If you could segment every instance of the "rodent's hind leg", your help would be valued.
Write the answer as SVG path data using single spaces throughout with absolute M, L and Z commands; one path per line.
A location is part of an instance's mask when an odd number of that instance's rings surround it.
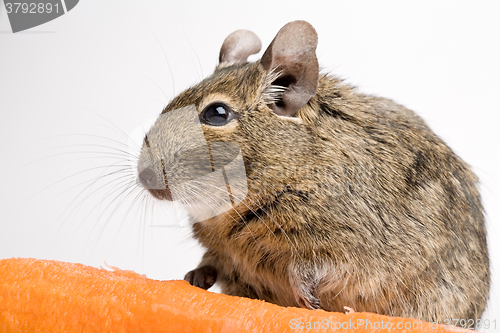
M 289 271 L 289 281 L 296 301 L 300 307 L 314 310 L 321 308 L 320 300 L 315 296 L 315 293 L 319 283 L 319 280 L 315 270 L 312 268 L 307 268 L 302 265 L 299 267 L 294 267 L 291 264 Z
M 188 281 L 191 285 L 202 288 L 206 290 L 213 286 L 216 281 L 217 277 L 217 272 L 214 267 L 209 265 L 205 265 L 192 270 L 185 275 L 184 280 Z

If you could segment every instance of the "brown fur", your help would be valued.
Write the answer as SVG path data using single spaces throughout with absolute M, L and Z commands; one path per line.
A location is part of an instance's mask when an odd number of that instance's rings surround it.
M 207 142 L 235 142 L 241 148 L 245 162 L 249 192 L 245 200 L 226 213 L 193 225 L 194 235 L 207 250 L 199 267 L 203 280 L 207 267 L 214 268 L 223 293 L 262 299 L 284 306 L 298 306 L 339 311 L 346 305 L 356 310 L 434 321 L 453 318 L 476 319 L 481 317 L 489 290 L 489 265 L 482 205 L 476 185 L 477 179 L 468 166 L 411 111 L 387 99 L 364 95 L 331 75 L 320 75 L 316 93 L 293 117 L 279 117 L 268 105 L 266 94 L 272 79 L 260 62 L 219 66 L 212 75 L 173 99 L 163 112 L 194 104 L 198 107 L 222 96 L 238 117 L 231 126 L 221 127 L 202 125 Z M 194 269 L 189 278 L 199 273 Z

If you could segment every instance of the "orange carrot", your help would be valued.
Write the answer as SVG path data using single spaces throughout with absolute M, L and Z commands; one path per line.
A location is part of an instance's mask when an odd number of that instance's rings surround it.
M 77 264 L 43 260 L 17 258 L 0 260 L 0 332 L 190 332 L 297 332 L 302 330 L 308 332 L 357 332 L 362 333 L 375 332 L 426 332 L 439 333 L 452 331 L 446 327 L 411 319 L 383 316 L 370 313 L 351 313 L 347 314 L 282 307 L 262 301 L 213 293 L 191 286 L 186 281 L 159 281 L 146 278 L 134 272 L 119 270 L 111 271 Z M 454 328 L 454 331 L 471 332 Z

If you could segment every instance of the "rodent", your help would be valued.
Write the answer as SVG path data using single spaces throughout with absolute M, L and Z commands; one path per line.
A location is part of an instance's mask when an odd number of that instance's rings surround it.
M 172 187 L 171 177 L 181 179 L 200 166 L 202 154 L 191 154 L 179 163 L 184 149 L 197 150 L 177 138 L 174 119 L 157 121 L 146 136 L 137 167 L 141 184 L 159 200 L 172 200 L 174 193 L 198 219 L 192 224 L 193 236 L 207 249 L 199 266 L 186 274 L 185 279 L 195 286 L 207 289 L 218 282 L 223 293 L 265 300 L 280 305 L 343 312 L 345 305 L 355 310 L 440 322 L 453 318 L 475 320 L 480 318 L 488 298 L 490 277 L 484 213 L 477 185 L 478 180 L 468 165 L 431 131 L 422 119 L 410 110 L 388 99 L 363 94 L 334 76 L 320 73 L 315 52 L 318 40 L 316 30 L 306 21 L 293 21 L 283 26 L 258 62 L 247 62 L 248 55 L 259 53 L 262 44 L 256 35 L 246 30 L 238 30 L 227 37 L 221 48 L 218 65 L 212 75 L 178 95 L 166 106 L 161 115 L 195 105 L 203 135 L 209 146 L 220 142 L 236 144 L 241 150 L 245 171 L 241 186 L 247 185 L 248 193 L 222 213 L 200 221 L 199 212 L 221 204 L 214 185 L 207 181 L 192 188 Z

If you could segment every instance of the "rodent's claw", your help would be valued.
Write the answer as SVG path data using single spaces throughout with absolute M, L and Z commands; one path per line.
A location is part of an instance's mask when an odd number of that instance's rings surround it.
M 212 266 L 205 266 L 199 267 L 189 272 L 185 275 L 184 280 L 188 281 L 191 285 L 202 288 L 206 290 L 213 286 L 216 281 L 217 277 L 217 273 L 216 269 Z
M 349 314 L 355 313 L 355 310 L 347 306 L 345 306 L 343 307 L 346 312 L 344 313 Z
M 314 297 L 311 301 L 310 305 L 312 309 L 319 309 L 321 308 L 320 304 L 320 300 Z
M 316 310 L 321 308 L 320 301 L 319 299 L 311 295 L 310 295 L 307 297 L 302 296 L 297 300 L 300 307 L 309 309 Z

